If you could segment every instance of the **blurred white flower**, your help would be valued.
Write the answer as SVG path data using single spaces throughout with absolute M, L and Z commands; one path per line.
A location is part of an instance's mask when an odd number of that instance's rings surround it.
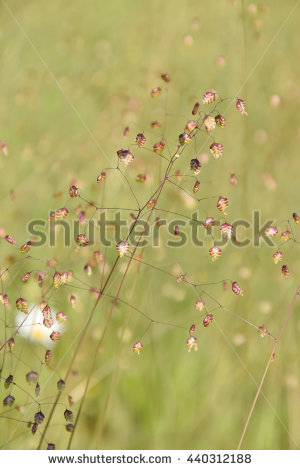
M 27 315 L 19 311 L 17 311 L 15 315 L 15 319 L 16 327 L 20 327 L 19 331 L 19 335 L 28 341 L 40 344 L 50 349 L 54 347 L 56 343 L 50 339 L 50 335 L 53 331 L 57 331 L 61 333 L 64 331 L 64 326 L 57 322 L 55 315 L 56 315 L 56 311 L 51 308 L 51 314 L 53 318 L 53 324 L 51 328 L 48 328 L 43 325 L 43 315 L 41 310 L 38 305 L 32 305 L 28 307 L 29 312 Z

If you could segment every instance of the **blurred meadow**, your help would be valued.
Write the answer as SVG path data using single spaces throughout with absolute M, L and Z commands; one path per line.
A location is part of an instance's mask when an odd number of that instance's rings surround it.
M 12 373 L 15 384 L 8 390 L 16 399 L 12 407 L 4 407 L 0 415 L 0 448 L 5 449 L 36 449 L 57 393 L 57 383 L 67 372 L 75 347 L 96 299 L 88 287 L 100 288 L 101 279 L 109 274 L 116 257 L 115 243 L 107 249 L 100 243 L 75 251 L 75 242 L 64 248 L 61 230 L 56 247 L 32 247 L 27 258 L 18 248 L 30 238 L 26 225 L 33 219 L 47 220 L 50 212 L 66 206 L 71 220 L 78 218 L 74 210 L 80 203 L 88 218 L 95 215 L 83 200 L 69 198 L 69 185 L 76 184 L 85 200 L 94 202 L 98 207 L 131 208 L 142 206 L 157 188 L 168 163 L 153 152 L 132 145 L 137 133 L 144 132 L 148 148 L 164 137 L 167 144 L 163 155 L 173 154 L 196 101 L 207 91 L 215 89 L 222 98 L 232 98 L 219 105 L 227 120 L 226 129 L 216 129 L 215 140 L 224 144 L 224 154 L 216 161 L 209 152 L 211 142 L 203 132 L 176 161 L 172 172 L 190 173 L 189 163 L 196 153 L 202 157 L 198 198 L 210 198 L 198 202 L 174 185 L 166 184 L 153 217 L 175 219 L 163 209 L 190 216 L 198 211 L 199 220 L 211 215 L 217 218 L 216 195 L 229 198 L 228 221 L 243 219 L 252 222 L 254 211 L 259 211 L 261 226 L 269 219 L 278 227 L 277 245 L 282 231 L 292 230 L 292 238 L 300 241 L 300 231 L 291 214 L 299 211 L 299 161 L 300 129 L 297 120 L 300 96 L 299 75 L 298 1 L 252 3 L 238 0 L 211 2 L 184 0 L 139 2 L 135 0 L 51 2 L 6 0 L 0 2 L 1 89 L 0 140 L 6 143 L 9 155 L 0 155 L 1 185 L 0 250 L 1 276 L 1 292 L 7 293 L 12 306 L 0 306 L 0 344 L 15 332 L 15 301 L 20 296 L 39 306 L 43 293 L 33 275 L 39 270 L 52 273 L 45 261 L 58 258 L 60 270 L 73 270 L 74 282 L 47 294 L 53 310 L 69 315 L 61 340 L 54 344 L 50 366 L 44 365 L 45 347 L 17 334 L 13 352 L 5 346 L 0 352 L 1 378 L 1 404 L 8 392 L 3 382 Z M 186 226 L 187 242 L 182 248 L 166 247 L 166 228 L 160 228 L 160 246 L 138 249 L 135 258 L 142 255 L 143 264 L 133 259 L 106 332 L 105 323 L 129 259 L 121 259 L 84 338 L 42 444 L 55 443 L 57 449 L 66 449 L 70 433 L 65 429 L 64 409 L 71 409 L 76 418 L 99 337 L 105 332 L 72 442 L 74 449 L 232 449 L 236 448 L 274 342 L 237 317 L 241 317 L 277 336 L 299 282 L 299 242 L 282 243 L 283 261 L 275 266 L 272 256 L 276 249 L 262 242 L 259 247 L 253 247 L 253 227 L 239 232 L 241 239 L 248 236 L 252 243 L 242 249 L 229 242 L 218 260 L 212 264 L 208 251 L 212 240 L 205 236 L 205 247 L 194 246 Z M 300 306 L 297 300 L 266 378 L 245 437 L 243 449 L 295 449 L 300 447 L 300 348 Z M 202 326 L 203 314 L 194 309 L 198 293 L 187 284 L 175 282 L 182 273 L 193 283 L 205 283 L 207 309 L 213 311 L 214 321 L 207 329 Z M 130 184 L 116 171 L 107 171 L 106 181 L 97 185 L 97 178 L 103 169 L 116 166 L 116 151 L 130 147 L 136 159 L 123 171 Z M 87 276 L 84 267 L 94 250 L 101 251 L 105 260 Z M 34 435 L 27 424 L 38 410 L 37 400 L 46 418 Z M 186 342 L 191 324 L 195 323 L 199 350 L 188 352 Z M 35 396 L 34 385 L 26 384 L 25 375 L 32 370 L 39 373 L 40 396 Z M 237 296 L 219 280 L 238 281 L 245 296 Z M 245 99 L 248 117 L 238 114 L 234 97 Z M 131 346 L 140 339 L 144 346 L 140 355 L 134 354 Z M 179 184 L 192 194 L 192 183 L 184 177 Z M 135 182 L 138 173 L 151 175 L 144 184 Z M 161 95 L 152 99 L 150 91 L 155 87 L 163 87 Z M 290 276 L 284 279 L 281 270 L 282 263 L 289 267 Z M 3 236 L 10 234 L 16 241 L 16 246 L 8 244 Z M 34 272 L 26 284 L 20 278 L 28 271 Z M 163 83 L 160 73 L 169 73 L 170 83 Z M 162 129 L 150 128 L 153 120 L 162 123 Z M 237 175 L 237 185 L 230 185 L 230 174 Z M 129 211 L 121 211 L 122 217 L 129 222 Z M 72 293 L 77 299 L 73 308 L 69 300 Z M 126 125 L 130 128 L 127 138 L 123 134 Z M 112 220 L 115 209 L 106 212 Z M 107 230 L 113 240 L 113 226 Z M 67 403 L 70 394 L 75 404 Z

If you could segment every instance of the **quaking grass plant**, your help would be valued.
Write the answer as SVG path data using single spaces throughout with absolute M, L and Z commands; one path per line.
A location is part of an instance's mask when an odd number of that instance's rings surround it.
M 72 448 L 74 436 L 80 432 L 81 420 L 93 381 L 95 371 L 105 353 L 107 341 L 113 345 L 113 355 L 117 364 L 122 352 L 121 345 L 128 333 L 129 312 L 120 322 L 119 338 L 115 338 L 114 318 L 119 318 L 120 308 L 125 307 L 147 324 L 138 324 L 131 350 L 142 362 L 144 351 L 149 345 L 149 332 L 156 324 L 174 331 L 184 341 L 188 352 L 198 350 L 197 336 L 202 334 L 202 328 L 208 334 L 220 312 L 227 314 L 231 319 L 245 323 L 263 337 L 268 336 L 274 345 L 238 445 L 240 449 L 265 377 L 299 291 L 297 290 L 278 337 L 270 333 L 265 326 L 256 325 L 219 301 L 212 289 L 230 290 L 241 299 L 245 293 L 238 279 L 197 280 L 181 269 L 178 253 L 182 256 L 194 241 L 185 236 L 185 221 L 193 228 L 193 234 L 201 232 L 204 242 L 200 245 L 202 268 L 211 262 L 222 263 L 224 240 L 233 241 L 237 250 L 241 244 L 236 227 L 227 214 L 234 202 L 224 194 L 207 195 L 205 176 L 207 165 L 217 165 L 219 159 L 227 158 L 222 143 L 222 133 L 226 131 L 226 114 L 232 103 L 244 119 L 247 115 L 245 103 L 240 97 L 222 99 L 215 90 L 205 92 L 194 108 L 173 142 L 166 141 L 165 130 L 167 120 L 162 124 L 158 121 L 151 122 L 151 132 L 147 133 L 140 129 L 133 137 L 129 126 L 124 129 L 124 146 L 115 153 L 116 166 L 103 168 L 95 180 L 100 190 L 100 202 L 91 201 L 82 189 L 80 181 L 71 181 L 69 195 L 65 205 L 50 212 L 47 222 L 51 239 L 59 240 L 58 246 L 46 247 L 43 258 L 34 255 L 35 247 L 41 246 L 42 234 L 31 227 L 32 238 L 22 241 L 1 229 L 1 243 L 9 243 L 12 253 L 9 265 L 1 268 L 1 388 L 3 408 L 1 418 L 16 426 L 3 439 L 2 446 L 11 441 L 17 429 L 30 436 L 30 447 L 41 449 Z M 138 286 L 147 291 L 147 281 L 143 279 L 143 272 L 151 272 L 160 278 L 168 278 L 175 287 L 179 282 L 189 290 L 189 302 L 194 311 L 194 321 L 178 323 L 135 303 Z M 290 274 L 288 266 L 282 263 L 284 247 L 292 242 L 297 243 L 291 223 L 299 224 L 300 218 L 295 212 L 292 220 L 283 221 L 282 233 L 275 225 L 268 226 L 264 234 L 271 239 L 281 238 L 272 256 L 276 265 L 280 263 L 283 277 L 287 278 Z M 108 411 L 116 380 L 116 368 L 114 368 L 109 387 L 93 431 L 95 436 L 94 447 L 101 447 Z M 109 194 L 117 183 L 129 196 L 135 207 L 111 206 Z M 152 250 L 164 250 L 162 233 L 165 237 L 164 242 L 173 255 L 171 270 L 152 261 Z M 151 89 L 151 99 L 167 98 L 170 79 L 169 74 L 162 74 L 161 78 L 165 85 Z M 97 222 L 100 230 L 106 227 L 109 233 L 108 239 L 97 241 L 94 231 Z M 56 425 L 65 426 L 67 441 L 55 440 Z M 77 375 L 77 363 L 84 364 L 84 373 L 80 372 L 81 382 L 74 388 Z M 226 182 L 233 187 L 239 183 L 235 173 L 231 173 Z M 34 361 L 29 364 L 22 353 L 29 347 Z M 101 215 L 114 214 L 115 219 L 107 222 Z M 1 145 L 3 153 L 8 153 L 3 141 Z M 64 235 L 64 249 L 61 255 L 62 235 Z M 53 395 L 53 382 L 58 390 Z M 209 155 L 200 151 L 207 148 Z M 160 289 L 154 295 L 162 296 Z

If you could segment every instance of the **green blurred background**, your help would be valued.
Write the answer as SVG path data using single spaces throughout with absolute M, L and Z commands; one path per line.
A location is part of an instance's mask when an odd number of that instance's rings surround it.
M 251 221 L 253 210 L 259 210 L 262 221 L 274 219 L 280 231 L 290 230 L 289 218 L 296 238 L 300 236 L 291 214 L 299 211 L 299 173 L 298 152 L 300 133 L 297 118 L 299 103 L 299 41 L 297 34 L 299 15 L 295 2 L 199 1 L 121 1 L 21 2 L 0 2 L 1 71 L 1 139 L 7 143 L 8 157 L 1 155 L 1 226 L 16 239 L 17 248 L 28 240 L 27 223 L 33 219 L 47 219 L 50 211 L 66 206 L 72 219 L 79 200 L 70 200 L 67 189 L 74 180 L 84 197 L 103 207 L 137 207 L 127 184 L 111 171 L 103 184 L 97 186 L 96 179 L 103 168 L 116 166 L 116 151 L 133 143 L 136 133 L 144 131 L 150 146 L 162 137 L 161 131 L 150 129 L 152 120 L 163 122 L 163 134 L 172 152 L 197 100 L 208 90 L 216 89 L 221 97 L 244 98 L 249 116 L 240 116 L 231 100 L 219 107 L 226 112 L 227 128 L 216 131 L 216 141 L 224 144 L 224 154 L 218 161 L 210 157 L 201 172 L 199 197 L 226 195 L 229 200 L 228 221 L 243 218 Z M 133 263 L 119 297 L 156 320 L 182 325 L 182 329 L 155 323 L 144 333 L 149 323 L 141 314 L 119 301 L 97 360 L 72 448 L 139 449 L 235 449 L 273 344 L 270 338 L 261 339 L 255 330 L 222 308 L 214 311 L 215 321 L 208 329 L 201 328 L 203 315 L 195 310 L 196 293 L 186 284 L 176 284 L 176 276 L 185 272 L 192 283 L 216 282 L 225 279 L 238 280 L 246 295 L 236 298 L 230 289 L 224 292 L 221 282 L 205 289 L 225 307 L 277 335 L 299 281 L 298 245 L 290 241 L 281 249 L 291 274 L 286 280 L 271 258 L 275 250 L 265 245 L 240 249 L 228 244 L 221 258 L 213 265 L 208 254 L 211 241 L 202 249 L 189 243 L 180 249 L 165 248 L 166 233 L 161 229 L 161 247 L 144 249 L 143 260 L 176 275 L 174 279 L 155 269 Z M 40 370 L 41 402 L 46 419 L 56 394 L 56 382 L 66 373 L 75 340 L 96 299 L 75 280 L 72 286 L 53 292 L 50 305 L 69 314 L 68 328 L 53 352 L 52 369 L 42 365 L 45 349 L 17 336 L 14 353 L 6 352 L 2 378 L 14 373 L 16 405 L 3 411 L 0 422 L 2 449 L 36 449 L 40 435 L 33 436 L 23 421 L 32 420 L 37 409 L 30 396 L 35 392 L 25 381 L 26 372 Z M 266 399 L 259 398 L 243 444 L 246 449 L 294 449 L 300 444 L 299 355 L 299 301 L 295 306 L 263 388 Z M 10 276 L 2 276 L 2 292 L 7 291 L 13 306 L 19 296 L 39 304 L 41 291 L 34 279 L 23 285 L 19 279 L 28 270 L 46 269 L 45 260 L 58 257 L 62 269 L 72 269 L 78 279 L 98 288 L 102 266 L 88 278 L 82 269 L 95 248 L 105 254 L 107 274 L 115 258 L 115 248 L 106 249 L 99 244 L 76 253 L 73 246 L 32 248 L 30 254 L 42 261 L 28 260 L 24 266 L 17 250 L 1 239 L 1 269 L 10 266 Z M 98 308 L 45 438 L 60 448 L 66 448 L 68 438 L 63 415 L 69 393 L 75 400 L 72 411 L 76 415 L 93 355 L 112 301 L 105 297 Z M 166 163 L 149 151 L 132 149 L 136 160 L 125 172 L 139 201 L 144 204 L 156 188 Z M 214 198 L 197 204 L 176 188 L 168 184 L 158 207 L 189 215 L 198 210 L 199 217 L 218 216 Z M 1 342 L 14 331 L 14 307 L 7 310 L 7 332 L 1 305 Z M 187 354 L 186 341 L 190 324 L 195 323 L 199 351 Z M 186 173 L 195 149 L 193 142 L 173 168 Z M 108 294 L 115 295 L 126 263 L 120 262 Z M 197 141 L 197 153 L 209 153 L 209 143 L 204 134 Z M 132 354 L 132 344 L 140 338 L 145 347 L 140 356 Z M 152 179 L 144 185 L 135 182 L 136 173 L 149 173 Z M 151 99 L 150 90 L 158 85 L 165 88 L 159 97 Z M 77 306 L 72 310 L 69 301 L 70 292 L 77 296 Z M 237 176 L 238 184 L 232 188 L 228 180 L 233 171 Z M 167 85 L 160 79 L 160 74 L 168 72 L 172 81 Z M 180 184 L 191 192 L 191 182 L 186 178 Z M 130 126 L 129 137 L 123 137 L 124 127 Z M 7 393 L 1 383 L 1 401 Z M 206 299 L 209 310 L 217 304 Z M 252 235 L 251 229 L 240 236 Z

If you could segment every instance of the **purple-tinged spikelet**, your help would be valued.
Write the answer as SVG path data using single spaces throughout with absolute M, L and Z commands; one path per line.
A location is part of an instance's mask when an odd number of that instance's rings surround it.
M 210 248 L 209 252 L 211 256 L 211 258 L 213 262 L 218 259 L 221 255 L 222 254 L 222 250 L 218 247 L 216 246 L 212 246 L 214 247 Z
M 161 87 L 156 87 L 151 90 L 151 94 L 152 98 L 156 97 L 157 96 L 161 93 L 162 90 Z
M 265 235 L 271 238 L 276 236 L 278 232 L 277 228 L 274 226 L 269 226 L 265 231 Z
M 191 139 L 191 136 L 188 134 L 184 132 L 185 133 L 180 134 L 178 140 L 179 138 L 179 145 L 182 146 L 186 144 L 190 144 L 189 143 Z
M 240 99 L 237 99 L 236 103 L 236 107 L 239 112 L 244 115 L 248 116 L 248 112 L 247 114 L 244 100 Z
M 218 126 L 222 128 L 224 128 L 226 124 L 226 120 L 225 117 L 219 114 L 220 115 L 215 116 L 215 121 Z
M 273 255 L 273 259 L 275 264 L 276 264 L 283 259 L 282 258 L 283 255 L 281 251 L 276 251 Z
M 103 182 L 106 177 L 106 173 L 105 172 L 101 172 L 99 176 L 97 178 L 97 183 L 99 183 Z
M 74 185 L 72 185 L 69 189 L 69 194 L 71 198 L 77 197 L 79 195 L 78 188 Z
M 215 159 L 218 159 L 221 155 L 222 157 L 223 151 L 223 145 L 219 143 L 215 142 L 210 146 L 210 150 Z
M 217 206 L 218 210 L 222 212 L 226 215 L 227 215 L 225 211 L 227 209 L 228 205 L 228 199 L 224 197 L 220 197 L 217 203 Z
M 206 115 L 203 120 L 204 125 L 207 133 L 209 133 L 214 130 L 216 126 L 216 122 L 214 117 L 210 115 Z
M 220 226 L 220 230 L 225 237 L 230 238 L 232 237 L 233 230 L 233 226 L 230 224 L 225 222 Z
M 134 160 L 134 156 L 133 155 L 129 150 L 124 150 L 122 149 L 117 151 L 117 154 L 121 162 L 124 163 L 125 166 L 127 166 Z
M 197 101 L 194 105 L 192 112 L 193 115 L 196 115 L 199 109 L 200 103 L 198 102 Z
M 194 174 L 195 175 L 196 175 L 200 172 L 201 168 L 201 164 L 197 158 L 195 158 L 190 161 L 190 167 Z
M 188 121 L 188 123 L 186 125 L 186 129 L 188 132 L 192 132 L 197 126 L 197 123 L 195 121 L 191 120 L 192 121 Z
M 206 327 L 207 327 L 212 323 L 213 319 L 213 315 L 211 314 L 207 314 L 203 320 L 203 326 Z
M 116 246 L 117 251 L 120 257 L 122 257 L 128 254 L 129 250 L 129 243 L 126 241 L 120 241 Z
M 16 303 L 16 307 L 22 312 L 26 314 L 28 314 L 28 303 L 25 299 L 20 297 L 20 298 L 17 299 Z
M 205 307 L 205 303 L 203 301 L 199 300 L 197 302 L 196 300 L 195 307 L 196 309 L 202 312 L 203 311 Z
M 144 135 L 142 134 L 144 133 L 138 133 L 135 139 L 135 141 L 141 149 L 141 147 L 143 147 L 146 142 L 146 139 Z
M 290 272 L 287 266 L 288 265 L 283 265 L 282 268 L 282 272 L 285 278 L 288 278 L 290 274 Z
M 188 351 L 189 353 L 193 348 L 195 352 L 196 351 L 198 350 L 197 342 L 197 338 L 191 335 L 188 339 L 186 343 L 187 343 Z
M 294 212 L 292 215 L 295 222 L 297 225 L 300 221 L 300 216 L 298 214 Z
M 202 97 L 202 103 L 205 104 L 209 104 L 216 100 L 216 93 L 212 91 L 207 91 Z
M 232 291 L 237 295 L 243 296 L 244 295 L 242 290 L 239 285 L 235 280 L 233 283 L 232 281 Z
M 137 353 L 139 355 L 143 348 L 143 346 L 141 342 L 139 341 L 134 344 L 132 350 L 133 348 L 133 352 Z

